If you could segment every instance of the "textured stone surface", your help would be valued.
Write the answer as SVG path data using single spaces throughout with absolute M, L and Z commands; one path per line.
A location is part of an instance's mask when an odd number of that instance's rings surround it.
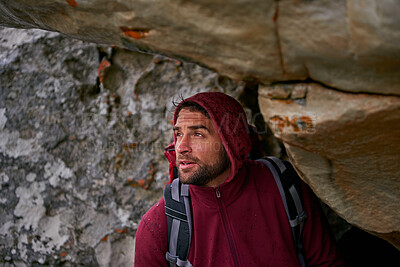
M 181 96 L 186 97 L 201 91 L 222 91 L 237 97 L 243 89 L 243 84 L 238 84 L 196 65 L 109 47 L 101 47 L 40 30 L 20 30 L 0 28 L 0 256 L 0 266 L 4 262 L 22 266 L 47 265 L 100 266 L 133 266 L 134 238 L 138 222 L 146 210 L 161 197 L 164 185 L 168 180 L 168 165 L 162 150 L 172 139 L 172 112 L 174 108 L 171 99 L 179 100 Z
M 260 108 L 266 121 L 270 125 L 276 136 L 284 142 L 288 154 L 305 181 L 310 185 L 320 198 L 338 213 L 342 217 L 352 224 L 386 239 L 400 249 L 399 235 L 400 231 L 400 169 L 399 165 L 400 159 L 400 97 L 362 94 L 351 94 L 335 91 L 314 83 L 308 84 L 285 84 L 260 88 L 259 94 Z M 304 98 L 290 97 L 296 92 L 306 90 Z
M 115 45 L 130 49 L 158 53 L 201 63 L 222 74 L 238 80 L 258 80 L 265 84 L 278 81 L 311 79 L 344 91 L 386 94 L 400 94 L 400 20 L 398 15 L 400 11 L 400 2 L 395 0 L 341 0 L 335 1 L 325 0 L 315 1 L 283 0 L 279 1 L 267 0 L 229 0 L 207 1 L 136 0 L 113 1 L 97 0 L 91 1 L 65 0 L 10 1 L 0 0 L 0 25 L 11 27 L 38 28 L 61 32 L 70 36 L 98 43 Z

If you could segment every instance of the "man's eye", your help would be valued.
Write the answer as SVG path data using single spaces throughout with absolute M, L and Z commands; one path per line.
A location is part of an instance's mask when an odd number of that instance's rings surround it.
M 177 132 L 176 135 L 178 137 L 182 136 L 183 135 L 179 132 Z
M 196 136 L 202 137 L 203 135 L 200 133 L 195 133 L 195 137 Z

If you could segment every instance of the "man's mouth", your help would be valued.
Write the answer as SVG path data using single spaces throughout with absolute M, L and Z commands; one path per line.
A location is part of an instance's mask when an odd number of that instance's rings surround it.
M 182 160 L 180 161 L 179 162 L 179 168 L 183 170 L 184 170 L 194 167 L 196 163 L 193 161 L 186 160 Z

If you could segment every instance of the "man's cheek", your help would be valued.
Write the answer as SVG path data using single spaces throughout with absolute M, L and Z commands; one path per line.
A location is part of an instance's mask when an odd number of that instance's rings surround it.
M 221 151 L 222 147 L 222 143 L 218 142 L 214 142 L 212 146 L 213 147 L 213 151 L 217 152 Z
M 209 149 L 209 142 L 201 142 L 197 143 L 197 144 L 193 146 L 193 150 L 197 152 L 207 152 Z

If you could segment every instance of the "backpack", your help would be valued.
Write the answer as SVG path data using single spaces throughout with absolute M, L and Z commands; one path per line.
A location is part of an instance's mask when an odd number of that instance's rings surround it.
M 187 259 L 189 254 L 192 231 L 192 224 L 191 209 L 189 191 L 189 185 L 180 183 L 177 177 L 177 171 L 175 168 L 174 173 L 175 178 L 171 183 L 167 185 L 164 191 L 165 211 L 167 217 L 168 239 L 168 250 L 166 254 L 166 259 L 170 264 L 171 267 L 180 266 L 191 267 L 192 265 Z M 302 267 L 306 266 L 305 261 L 303 248 L 302 233 L 307 215 L 304 208 L 300 185 L 300 179 L 293 167 L 288 161 L 283 161 L 275 157 L 265 157 L 257 160 L 267 166 L 272 173 L 279 190 L 291 228 L 292 235 L 295 247 L 300 263 Z

